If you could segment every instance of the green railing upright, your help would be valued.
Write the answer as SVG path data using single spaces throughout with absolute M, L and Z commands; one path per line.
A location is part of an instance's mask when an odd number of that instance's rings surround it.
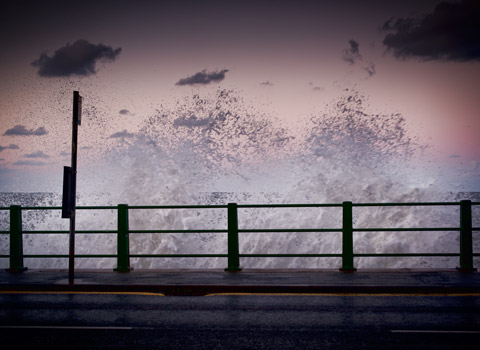
M 22 217 L 21 206 L 15 205 L 10 206 L 10 265 L 9 272 L 21 272 L 25 270 L 23 262 L 23 248 L 22 225 Z
M 231 272 L 237 272 L 241 270 L 239 259 L 239 249 L 238 226 L 238 207 L 236 203 L 229 203 L 228 206 L 228 267 L 224 270 Z
M 472 226 L 472 204 L 470 200 L 462 200 L 460 203 L 460 264 L 459 269 L 465 271 L 474 271 L 473 260 L 473 249 Z
M 128 204 L 118 204 L 118 220 L 117 218 L 118 225 L 117 248 L 117 267 L 114 271 L 121 272 L 129 272 L 133 269 L 130 266 L 129 238 L 129 227 Z
M 472 227 L 472 205 L 480 205 L 480 202 L 472 202 L 468 199 L 457 202 L 390 203 L 354 203 L 347 201 L 340 204 L 283 204 L 239 205 L 233 202 L 226 205 L 146 206 L 130 206 L 121 203 L 116 207 L 106 206 L 76 207 L 80 210 L 117 210 L 117 230 L 77 230 L 78 234 L 98 233 L 117 234 L 117 254 L 80 254 L 74 256 L 80 258 L 116 258 L 118 264 L 114 271 L 123 272 L 128 272 L 133 269 L 130 265 L 130 258 L 203 258 L 218 257 L 227 258 L 228 264 L 224 271 L 233 272 L 241 271 L 240 258 L 265 257 L 336 257 L 341 258 L 341 271 L 355 271 L 354 257 L 459 257 L 459 270 L 467 272 L 476 271 L 472 258 L 480 254 L 473 252 L 473 231 L 480 231 L 479 227 Z M 459 227 L 423 228 L 355 228 L 353 224 L 353 207 L 377 207 L 392 206 L 459 206 L 460 210 Z M 353 236 L 355 232 L 380 232 L 411 231 L 456 231 L 460 233 L 460 240 L 459 253 L 355 253 Z M 240 253 L 239 244 L 239 233 L 246 232 L 338 232 L 342 234 L 342 253 L 304 254 L 262 254 Z M 305 229 L 239 229 L 238 214 L 238 208 L 299 208 L 302 207 L 342 207 L 342 228 L 326 229 L 317 228 Z M 228 254 L 130 254 L 129 235 L 137 233 L 227 233 L 228 243 Z M 197 230 L 133 230 L 129 228 L 129 210 L 140 210 L 142 209 L 227 209 L 227 229 Z M 23 234 L 68 234 L 70 231 L 23 231 L 22 226 L 22 210 L 61 210 L 61 207 L 22 207 L 18 205 L 13 205 L 8 208 L 0 208 L 0 210 L 10 210 L 10 231 L 0 231 L 0 234 L 10 235 L 10 255 L 0 255 L 0 258 L 9 258 L 10 267 L 7 271 L 14 272 L 21 272 L 27 269 L 24 265 L 23 258 L 68 258 L 68 254 L 32 255 L 23 255 Z
M 343 223 L 342 230 L 342 264 L 341 271 L 349 272 L 357 270 L 354 267 L 354 260 L 353 237 L 353 207 L 352 202 L 347 201 L 342 203 L 343 212 L 342 219 Z

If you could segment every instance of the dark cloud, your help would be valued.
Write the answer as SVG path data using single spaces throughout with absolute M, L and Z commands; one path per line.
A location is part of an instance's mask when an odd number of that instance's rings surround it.
M 26 153 L 25 157 L 30 158 L 41 158 L 45 159 L 49 158 L 49 156 L 41 151 L 38 151 L 33 153 L 27 154 Z
M 313 83 L 314 82 L 309 82 L 308 84 L 312 89 L 314 91 L 324 91 L 325 89 L 324 87 L 318 86 Z
M 72 44 L 69 43 L 55 51 L 51 57 L 43 52 L 38 59 L 31 63 L 33 67 L 38 67 L 38 74 L 43 77 L 66 77 L 74 75 L 85 76 L 91 75 L 96 73 L 96 64 L 99 60 L 107 62 L 115 60 L 121 52 L 122 48 L 113 49 L 112 47 L 101 44 L 96 45 L 80 38 Z
M 14 144 L 10 144 L 9 146 L 0 146 L 0 152 L 6 149 L 19 149 L 19 146 Z
M 122 130 L 124 131 L 117 132 L 111 135 L 110 138 L 129 138 L 134 136 L 134 134 L 132 133 L 127 132 L 127 130 Z
M 342 58 L 351 65 L 356 65 L 359 61 L 363 62 L 363 58 L 360 52 L 359 48 L 360 44 L 355 40 L 351 39 L 349 42 L 349 48 L 344 50 Z M 375 63 L 370 62 L 367 66 L 363 65 L 362 69 L 367 72 L 369 78 L 376 74 Z
M 376 70 L 375 65 L 374 63 L 370 63 L 368 66 L 364 67 L 364 69 L 367 73 L 369 77 L 371 77 L 376 74 Z
M 16 125 L 12 128 L 7 130 L 4 134 L 4 135 L 11 136 L 40 136 L 45 135 L 48 133 L 45 129 L 44 127 L 40 127 L 34 130 L 35 129 L 29 129 L 31 130 L 26 129 L 26 127 L 22 125 Z
M 456 61 L 480 61 L 480 0 L 465 0 L 454 3 L 442 2 L 435 7 L 434 12 L 418 19 L 414 18 L 392 18 L 383 25 L 382 30 L 393 32 L 386 35 L 383 42 L 387 49 L 393 51 L 394 56 L 401 59 L 412 58 L 417 58 L 424 61 L 433 60 Z
M 342 58 L 343 58 L 343 60 L 351 64 L 355 64 L 357 61 L 362 60 L 362 56 L 360 55 L 359 48 L 359 43 L 352 39 L 348 41 L 350 46 L 349 48 L 344 50 Z
M 260 84 L 260 85 L 269 86 L 274 86 L 274 84 L 269 81 L 265 81 L 261 83 Z
M 19 165 L 36 166 L 42 166 L 47 164 L 43 162 L 30 161 L 28 160 L 21 160 L 16 162 L 15 161 L 14 165 Z
M 204 85 L 208 84 L 212 82 L 219 82 L 225 79 L 225 73 L 229 71 L 228 69 L 224 69 L 220 71 L 208 72 L 204 70 L 195 74 L 192 76 L 179 80 L 175 85 L 198 85 L 196 84 Z
M 129 115 L 130 113 L 130 111 L 126 109 L 121 109 L 119 112 L 119 114 L 124 115 Z

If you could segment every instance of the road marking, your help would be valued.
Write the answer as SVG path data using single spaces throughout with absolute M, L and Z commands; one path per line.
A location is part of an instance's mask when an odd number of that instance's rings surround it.
M 403 296 L 401 297 L 410 296 L 414 297 L 423 296 L 439 296 L 462 297 L 480 297 L 480 293 L 258 293 L 249 293 L 245 292 L 241 293 L 235 293 L 214 293 L 204 295 L 206 296 Z M 166 296 L 162 293 L 146 292 L 111 292 L 89 291 L 0 291 L 0 294 L 78 294 L 93 295 L 97 294 L 104 295 L 135 295 L 158 296 Z
M 131 330 L 134 328 L 132 327 L 114 327 L 110 326 L 104 327 L 98 326 L 100 327 L 88 326 L 0 326 L 0 329 L 54 329 L 59 330 L 57 329 L 72 330 Z
M 108 292 L 86 291 L 0 291 L 0 294 L 87 294 L 91 294 L 114 295 L 139 295 L 160 296 L 166 296 L 162 293 L 144 292 Z
M 453 330 L 390 330 L 390 332 L 395 333 L 436 333 L 455 334 L 480 334 L 480 331 L 473 331 Z
M 412 296 L 416 297 L 421 296 L 450 296 L 454 297 L 473 296 L 479 296 L 480 298 L 480 293 L 212 293 L 205 296 L 403 296 Z

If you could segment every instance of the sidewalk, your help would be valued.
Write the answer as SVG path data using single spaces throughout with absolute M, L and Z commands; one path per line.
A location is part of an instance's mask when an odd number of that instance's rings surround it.
M 74 291 L 97 292 L 150 292 L 168 295 L 205 295 L 219 293 L 335 293 L 354 293 L 367 294 L 388 293 L 411 294 L 421 293 L 434 294 L 480 294 L 480 272 L 467 273 L 454 270 L 362 270 L 354 272 L 341 272 L 337 270 L 245 270 L 234 273 L 217 270 L 137 270 L 127 273 L 120 273 L 109 270 L 75 270 L 75 285 L 68 285 L 68 270 L 28 270 L 22 273 L 0 272 L 0 291 Z

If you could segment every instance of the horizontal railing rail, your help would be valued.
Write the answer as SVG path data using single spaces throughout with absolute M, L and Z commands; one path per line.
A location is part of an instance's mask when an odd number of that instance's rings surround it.
M 480 231 L 480 227 L 472 227 L 472 206 L 480 205 L 480 202 L 472 202 L 468 200 L 457 202 L 412 202 L 390 203 L 359 203 L 345 202 L 341 203 L 295 204 L 242 204 L 230 203 L 226 205 L 180 205 L 130 206 L 123 204 L 116 206 L 78 206 L 77 210 L 110 210 L 117 211 L 117 230 L 76 230 L 76 234 L 117 234 L 117 254 L 76 254 L 75 258 L 112 258 L 117 259 L 116 271 L 127 272 L 131 270 L 130 258 L 227 258 L 228 262 L 226 271 L 241 271 L 240 258 L 325 258 L 330 257 L 341 258 L 342 263 L 340 271 L 355 271 L 354 258 L 367 257 L 460 257 L 459 269 L 463 271 L 474 271 L 473 257 L 480 254 L 473 252 L 473 241 L 472 232 Z M 353 236 L 354 232 L 460 232 L 459 253 L 354 253 Z M 459 227 L 390 227 L 386 228 L 354 227 L 353 220 L 353 207 L 413 207 L 415 206 L 456 206 L 460 208 Z M 291 253 L 239 253 L 239 233 L 342 233 L 341 253 L 323 253 L 313 254 Z M 238 217 L 238 209 L 258 209 L 261 208 L 342 208 L 342 228 L 239 228 Z M 209 254 L 130 254 L 129 234 L 176 234 L 179 233 L 227 233 L 227 253 Z M 173 209 L 177 210 L 204 209 L 227 209 L 227 227 L 223 229 L 133 229 L 129 227 L 129 210 L 152 210 Z M 10 254 L 0 255 L 10 261 L 10 271 L 15 272 L 25 271 L 23 258 L 68 258 L 69 254 L 23 254 L 23 235 L 52 234 L 69 234 L 69 230 L 22 230 L 22 211 L 42 211 L 62 210 L 62 207 L 54 206 L 24 206 L 13 205 L 9 207 L 0 207 L 0 211 L 10 211 L 10 231 L 0 231 L 0 234 L 10 235 Z

